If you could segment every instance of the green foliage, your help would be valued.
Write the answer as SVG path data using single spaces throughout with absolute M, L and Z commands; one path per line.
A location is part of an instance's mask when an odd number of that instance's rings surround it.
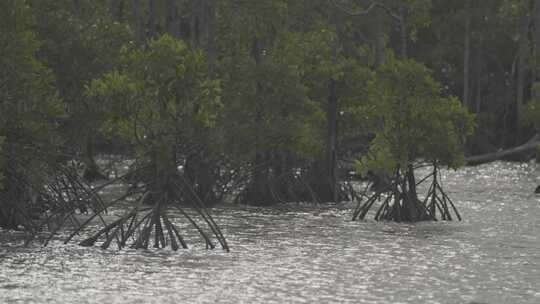
M 407 33 L 410 39 L 414 41 L 418 40 L 418 32 L 423 29 L 429 27 L 432 21 L 431 11 L 432 11 L 434 5 L 433 0 L 404 0 L 400 1 L 386 0 L 373 1 L 365 3 L 359 1 L 349 0 L 341 0 L 336 2 L 340 3 L 342 7 L 353 13 L 361 12 L 366 10 L 369 4 L 377 2 L 385 6 L 387 10 L 385 13 L 390 13 L 395 17 L 399 18 L 404 17 L 407 29 Z M 399 22 L 394 18 L 391 22 Z
M 291 41 L 289 48 L 291 53 L 299 54 L 301 70 L 301 83 L 306 86 L 309 99 L 315 102 L 320 110 L 325 110 L 328 96 L 328 81 L 333 78 L 337 83 L 338 97 L 340 106 L 339 131 L 341 137 L 352 136 L 365 132 L 368 126 L 365 122 L 367 107 L 366 98 L 367 94 L 366 84 L 372 76 L 372 71 L 359 56 L 347 56 L 340 52 L 335 60 L 333 60 L 331 46 L 333 40 L 337 38 L 336 32 L 323 27 L 306 33 L 294 33 L 296 41 Z M 359 47 L 354 49 L 354 55 L 363 53 L 363 49 Z M 318 125 L 323 126 L 325 117 L 320 117 Z M 326 134 L 324 128 L 320 134 Z
M 470 78 L 468 106 L 479 112 L 479 120 L 495 137 L 513 132 L 515 82 L 513 70 L 520 22 L 531 10 L 530 3 L 504 0 L 472 2 L 471 14 L 465 14 L 465 1 L 420 0 L 380 1 L 387 9 L 379 17 L 371 13 L 360 17 L 347 16 L 342 10 L 363 12 L 371 2 L 347 0 L 173 1 L 154 1 L 157 33 L 168 31 L 177 38 L 164 35 L 146 44 L 150 11 L 147 1 L 141 1 L 136 14 L 133 1 L 51 0 L 29 1 L 6 0 L 0 5 L 0 183 L 8 184 L 7 167 L 13 163 L 24 164 L 24 173 L 36 182 L 44 178 L 43 169 L 57 162 L 56 156 L 67 152 L 65 142 L 88 143 L 103 134 L 116 143 L 129 143 L 144 159 L 155 158 L 168 163 L 175 157 L 188 158 L 186 151 L 195 146 L 201 163 L 208 162 L 207 170 L 216 172 L 210 163 L 235 162 L 231 167 L 246 168 L 257 158 L 277 162 L 267 169 L 268 176 L 288 165 L 291 172 L 300 167 L 309 175 L 313 163 L 324 158 L 325 144 L 332 141 L 326 119 L 332 119 L 334 106 L 329 101 L 337 100 L 337 126 L 338 158 L 352 155 L 362 149 L 354 145 L 369 132 L 377 133 L 368 153 L 360 162 L 359 169 L 387 173 L 401 170 L 418 158 L 452 167 L 458 167 L 463 161 L 463 143 L 474 127 L 473 118 L 453 95 L 462 96 L 465 73 Z M 532 88 L 532 99 L 524 109 L 525 123 L 540 127 L 540 84 Z M 398 61 L 391 55 L 401 49 L 400 18 L 405 21 L 411 61 Z M 470 16 L 471 49 L 468 74 L 463 69 L 465 16 Z M 375 69 L 375 57 L 386 54 L 387 64 Z M 141 45 L 134 46 L 134 29 L 140 30 Z M 201 8 L 200 4 L 215 5 L 215 20 L 209 14 L 213 9 Z M 327 182 L 317 171 L 313 176 Z M 170 11 L 172 3 L 178 11 Z
M 190 50 L 184 43 L 165 35 L 151 42 L 145 50 L 124 48 L 122 55 L 122 64 L 118 71 L 108 73 L 92 82 L 86 89 L 87 97 L 100 105 L 108 109 L 103 129 L 109 136 L 119 136 L 136 146 L 139 153 L 147 156 L 152 153 L 156 153 L 159 160 L 169 161 L 177 143 L 188 144 L 195 144 L 201 133 L 213 126 L 217 112 L 221 107 L 219 96 L 219 82 L 209 80 L 207 76 L 207 67 L 201 52 Z
M 100 76 L 104 73 L 112 70 L 119 64 L 121 46 L 133 40 L 133 35 L 129 25 L 114 21 L 107 11 L 106 1 L 79 0 L 80 11 L 76 12 L 72 0 L 43 0 L 41 1 L 31 1 L 30 6 L 36 21 L 35 27 L 36 37 L 40 43 L 39 51 L 40 59 L 52 70 L 56 82 L 56 86 L 67 106 L 68 117 L 62 122 L 63 133 L 68 143 L 74 147 L 88 145 L 88 138 L 95 138 L 96 134 L 102 123 L 105 109 L 85 98 L 83 93 L 85 87 L 91 80 Z
M 433 7 L 433 0 L 405 0 L 400 2 L 405 6 L 406 16 L 406 20 L 408 28 L 408 33 L 410 37 L 413 41 L 418 41 L 418 32 L 423 29 L 429 27 L 432 21 L 431 11 Z
M 339 102 L 340 106 L 339 129 L 339 133 L 340 137 L 344 138 L 367 134 L 374 127 L 371 121 L 375 113 L 372 112 L 376 110 L 368 101 L 369 95 L 367 84 L 374 78 L 374 72 L 361 61 L 353 58 L 349 58 L 342 61 L 343 68 L 342 77 L 338 83 L 338 89 L 340 96 Z
M 233 1 L 220 1 L 221 9 L 224 15 L 222 20 L 225 21 L 221 25 L 223 31 L 221 36 L 226 41 L 236 40 L 249 41 L 254 37 L 262 38 L 266 36 L 270 33 L 280 29 L 287 25 L 287 14 L 289 6 L 287 0 L 262 0 L 258 1 L 253 1 L 245 2 L 240 5 L 232 4 Z
M 80 102 L 84 86 L 89 81 L 114 68 L 118 62 L 120 54 L 120 46 L 132 40 L 132 34 L 128 26 L 114 21 L 108 14 L 104 5 L 97 1 L 91 1 L 85 0 L 79 1 L 82 8 L 80 14 L 76 15 L 73 8 L 73 0 L 44 0 L 32 2 L 32 8 L 37 20 L 36 28 L 37 36 L 41 43 L 40 54 L 46 63 L 54 72 L 63 96 L 67 102 Z M 86 107 L 85 111 L 91 107 Z
M 60 142 L 57 131 L 58 121 L 64 116 L 63 105 L 54 86 L 54 79 L 51 72 L 36 57 L 39 45 L 32 31 L 33 20 L 25 1 L 8 0 L 3 2 L 3 8 L 0 12 L 0 85 L 0 138 L 3 138 L 2 158 L 13 166 L 25 168 L 25 175 L 35 180 L 39 180 L 43 176 L 44 168 L 54 164 Z
M 497 14 L 499 19 L 503 22 L 507 22 L 509 21 L 517 23 L 522 15 L 530 12 L 531 6 L 531 1 L 521 1 L 505 0 L 501 0 L 499 4 Z
M 222 62 L 223 76 L 223 93 L 224 109 L 222 123 L 225 127 L 226 150 L 242 159 L 252 159 L 256 153 L 266 152 L 273 153 L 288 153 L 300 157 L 313 157 L 321 147 L 316 126 L 322 124 L 324 117 L 317 101 L 311 98 L 308 77 L 313 77 L 312 70 L 314 66 L 307 59 L 306 52 L 315 52 L 315 49 L 305 49 L 310 42 L 293 33 L 287 33 L 275 38 L 272 48 L 265 48 L 258 63 L 249 53 L 244 53 Z M 320 68 L 324 68 L 325 64 L 321 62 Z
M 224 16 L 221 20 L 220 29 L 218 74 L 222 77 L 223 91 L 223 111 L 220 116 L 222 149 L 236 159 L 251 161 L 257 153 L 284 154 L 294 155 L 299 158 L 311 158 L 322 150 L 318 127 L 324 124 L 324 116 L 321 110 L 321 104 L 325 98 L 329 76 L 335 70 L 330 60 L 329 42 L 333 36 L 332 32 L 317 25 L 320 20 L 305 20 L 304 27 L 314 29 L 306 33 L 292 29 L 299 21 L 304 8 L 312 9 L 319 4 L 313 2 L 269 1 L 257 1 L 232 9 L 229 5 L 222 8 Z
M 432 78 L 431 73 L 426 67 L 412 60 L 404 61 L 391 60 L 376 71 L 376 77 L 370 82 L 368 90 L 370 102 L 373 106 L 375 115 L 372 120 L 379 128 L 377 135 L 370 148 L 369 154 L 362 159 L 359 164 L 361 171 L 370 170 L 377 172 L 389 173 L 398 166 L 404 168 L 417 159 L 423 159 L 436 162 L 443 165 L 455 168 L 463 163 L 463 154 L 462 147 L 467 136 L 471 134 L 474 128 L 473 116 L 464 108 L 456 98 L 443 96 L 441 85 Z

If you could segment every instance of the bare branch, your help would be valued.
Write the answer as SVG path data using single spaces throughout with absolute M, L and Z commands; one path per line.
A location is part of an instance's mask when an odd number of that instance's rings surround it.
M 367 9 L 358 12 L 354 12 L 346 8 L 341 5 L 335 0 L 331 0 L 332 4 L 339 9 L 345 13 L 350 16 L 365 16 L 369 14 L 372 10 L 376 8 L 380 8 L 384 10 L 388 16 L 392 17 L 394 20 L 401 24 L 402 20 L 402 18 L 398 15 L 393 12 L 390 8 L 379 2 L 373 2 L 369 5 Z
M 378 6 L 378 2 L 375 2 L 371 3 L 369 7 L 365 10 L 358 12 L 353 12 L 342 6 L 335 0 L 331 0 L 331 1 L 333 5 L 341 10 L 348 15 L 353 16 L 365 16 L 367 15 L 374 9 Z

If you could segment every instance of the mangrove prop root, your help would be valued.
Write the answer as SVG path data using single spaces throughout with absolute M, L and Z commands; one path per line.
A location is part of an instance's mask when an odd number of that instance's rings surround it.
M 176 175 L 174 178 L 169 178 L 162 191 L 158 192 L 148 190 L 138 198 L 136 205 L 124 215 L 112 222 L 79 243 L 84 246 L 92 246 L 102 239 L 100 247 L 106 249 L 116 242 L 118 249 L 128 247 L 136 249 L 148 249 L 150 245 L 156 248 L 164 248 L 168 246 L 175 251 L 181 248 L 187 249 L 188 245 L 176 224 L 171 221 L 170 211 L 178 211 L 181 217 L 187 220 L 200 236 L 208 249 L 214 249 L 216 246 L 212 240 L 214 237 L 224 250 L 230 250 L 227 242 L 220 229 L 212 217 L 206 211 L 202 201 L 186 181 Z M 90 219 L 83 223 L 76 232 L 80 231 L 89 225 L 90 220 L 97 215 L 93 215 Z M 76 233 L 72 233 L 68 239 L 72 238 Z M 125 194 L 124 199 L 130 194 Z M 191 211 L 185 210 L 188 207 Z
M 375 203 L 382 200 L 382 202 L 376 211 L 374 218 L 378 221 L 412 222 L 430 220 L 436 221 L 439 219 L 450 221 L 456 218 L 461 221 L 462 219 L 455 205 L 443 189 L 440 179 L 440 173 L 438 165 L 434 163 L 432 172 L 418 182 L 414 180 L 412 166 L 402 172 L 398 167 L 391 179 L 391 187 L 383 190 L 377 191 L 370 195 L 367 194 L 367 188 L 358 200 L 357 205 L 353 213 L 352 220 L 363 220 Z M 430 180 L 430 185 L 424 199 L 420 200 L 417 196 L 417 186 Z M 364 201 L 363 197 L 368 197 Z
M 0 217 L 27 217 L 32 226 L 27 244 L 42 233 L 42 227 L 49 227 L 45 245 L 55 236 L 66 223 L 73 223 L 73 228 L 63 243 L 68 243 L 78 235 L 90 235 L 78 242 L 83 246 L 93 246 L 99 243 L 101 248 L 106 249 L 115 244 L 120 250 L 126 247 L 137 248 L 147 248 L 152 245 L 156 248 L 170 247 L 174 250 L 188 247 L 184 233 L 184 228 L 173 222 L 172 217 L 185 219 L 201 237 L 207 248 L 212 249 L 216 247 L 215 240 L 225 250 L 229 251 L 229 246 L 220 228 L 206 209 L 204 204 L 190 183 L 185 180 L 181 174 L 172 174 L 163 180 L 141 183 L 135 182 L 136 186 L 118 197 L 104 203 L 98 192 L 115 183 L 125 182 L 124 176 L 94 187 L 84 181 L 71 167 L 57 169 L 61 174 L 52 175 L 50 181 L 35 191 L 50 207 L 45 217 L 38 220 L 31 220 L 31 216 L 24 213 L 25 207 L 18 214 L 15 206 L 6 212 L 3 208 Z M 103 215 L 112 207 L 120 203 L 132 205 L 123 215 L 112 221 L 106 221 Z M 17 176 L 14 180 L 24 190 L 32 186 L 23 177 Z M 80 221 L 75 215 L 84 212 L 90 213 L 89 217 Z M 0 203 L 11 200 L 3 197 L 5 193 L 0 192 Z M 94 229 L 100 222 L 102 228 Z M 152 188 L 156 184 L 160 188 Z

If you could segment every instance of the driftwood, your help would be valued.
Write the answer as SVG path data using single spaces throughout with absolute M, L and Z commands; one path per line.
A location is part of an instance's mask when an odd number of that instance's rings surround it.
M 466 158 L 466 165 L 473 166 L 491 162 L 498 160 L 524 161 L 534 156 L 537 148 L 540 144 L 540 138 L 538 134 L 532 138 L 524 144 L 510 149 L 504 150 L 499 151 L 482 155 L 474 156 Z
M 473 166 L 491 162 L 498 160 L 521 161 L 525 161 L 533 157 L 537 151 L 537 150 L 540 145 L 540 136 L 538 133 L 525 143 L 519 146 L 512 148 L 491 153 L 467 157 L 465 160 L 466 166 Z M 348 176 L 355 171 L 355 160 L 349 157 L 341 159 L 339 163 L 339 167 L 340 177 Z

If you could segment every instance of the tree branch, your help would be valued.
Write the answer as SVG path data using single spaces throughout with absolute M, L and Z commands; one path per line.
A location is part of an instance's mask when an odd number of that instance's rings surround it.
M 341 5 L 335 0 L 331 0 L 332 4 L 339 9 L 345 13 L 350 16 L 365 16 L 369 14 L 372 10 L 376 8 L 380 8 L 384 10 L 388 16 L 392 17 L 393 19 L 401 24 L 402 20 L 402 18 L 398 15 L 393 12 L 390 8 L 381 3 L 376 1 L 371 3 L 368 7 L 368 8 L 362 11 L 356 12 L 349 10 Z

